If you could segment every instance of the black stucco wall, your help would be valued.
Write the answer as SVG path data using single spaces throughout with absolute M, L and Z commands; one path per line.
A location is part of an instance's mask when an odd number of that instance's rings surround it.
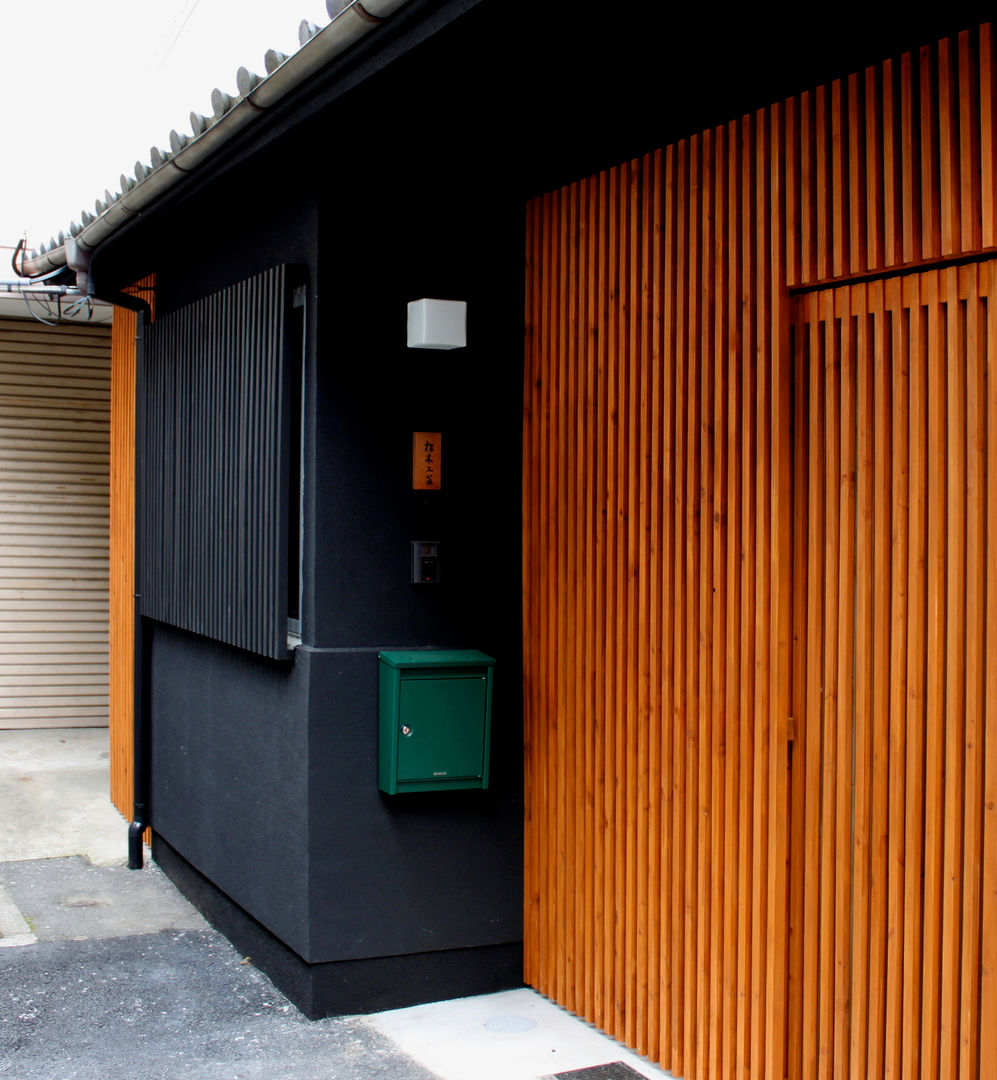
M 308 774 L 309 770 L 307 666 L 277 663 L 158 624 L 151 624 L 149 653 L 154 829 L 229 896 L 302 956 L 309 948 Z
M 309 723 L 310 738 L 311 906 L 311 960 L 349 959 L 499 944 L 519 939 L 522 898 L 520 773 L 523 768 L 517 687 L 508 684 L 496 695 L 493 770 L 496 781 L 487 791 L 463 791 L 386 796 L 377 791 L 377 739 L 372 717 L 377 678 L 376 650 L 321 651 L 310 655 L 313 690 Z
M 166 626 L 149 625 L 149 699 L 152 735 L 152 822 L 169 847 L 304 960 L 316 964 L 505 945 L 521 938 L 522 736 L 521 732 L 520 527 L 523 203 L 482 170 L 480 158 L 430 143 L 414 153 L 406 117 L 385 120 L 378 133 L 325 116 L 181 204 L 157 222 L 157 309 L 171 311 L 278 262 L 294 263 L 307 271 L 309 300 L 306 370 L 302 646 L 287 663 L 274 663 Z M 497 658 L 490 790 L 387 797 L 377 790 L 377 650 L 421 647 L 480 648 Z M 467 299 L 469 346 L 450 353 L 406 349 L 406 303 L 423 296 Z M 414 429 L 443 432 L 443 492 L 417 493 L 411 489 L 411 442 Z M 443 546 L 443 582 L 434 588 L 408 581 L 412 539 L 439 539 Z M 360 168 L 350 183 L 363 194 L 347 199 L 343 176 L 313 166 L 319 142 Z

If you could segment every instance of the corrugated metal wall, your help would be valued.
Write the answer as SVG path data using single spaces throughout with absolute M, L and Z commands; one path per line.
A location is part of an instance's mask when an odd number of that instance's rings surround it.
M 287 655 L 287 603 L 288 395 L 286 384 L 287 293 L 285 268 L 279 266 L 156 320 L 147 332 L 144 372 L 146 410 L 141 533 L 142 615 L 274 658 Z
M 832 289 L 834 281 L 996 250 L 994 31 L 989 26 L 715 128 L 531 202 L 528 212 L 524 482 L 524 628 L 526 672 L 526 980 L 685 1078 L 962 1077 L 996 1074 L 997 990 L 994 935 L 982 932 L 997 914 L 997 635 L 996 554 L 981 545 L 996 504 L 982 477 L 994 465 L 995 387 L 990 271 L 972 266 Z M 895 495 L 899 515 L 933 502 L 913 548 L 876 518 L 899 466 L 886 463 L 886 431 L 899 431 L 892 379 L 904 372 L 905 355 L 882 353 L 906 319 L 926 337 L 909 355 L 910 410 L 918 377 L 923 415 L 909 418 L 910 486 Z M 884 623 L 886 592 L 904 559 L 914 570 L 905 595 L 906 628 Z M 904 639 L 904 701 L 884 728 L 884 704 L 899 674 L 883 657 Z M 798 348 L 823 340 L 822 367 L 801 364 Z
M 107 613 L 108 561 L 108 477 L 110 329 L 72 325 L 47 326 L 32 320 L 0 319 L 0 727 L 16 728 L 104 725 L 108 720 Z

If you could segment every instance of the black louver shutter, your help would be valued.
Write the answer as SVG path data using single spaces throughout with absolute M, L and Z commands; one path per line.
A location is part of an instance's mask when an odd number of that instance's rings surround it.
M 142 476 L 141 609 L 144 615 L 275 659 L 287 656 L 287 478 L 288 474 L 287 341 L 287 268 L 278 266 L 157 320 L 147 330 L 144 359 L 145 421 L 144 467 Z

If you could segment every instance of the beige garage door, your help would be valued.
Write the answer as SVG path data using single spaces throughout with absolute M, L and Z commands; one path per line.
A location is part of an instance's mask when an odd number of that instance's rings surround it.
M 108 712 L 107 655 L 109 386 L 110 331 L 107 327 L 70 325 L 46 326 L 33 320 L 0 318 L 0 728 L 20 728 L 106 725 Z

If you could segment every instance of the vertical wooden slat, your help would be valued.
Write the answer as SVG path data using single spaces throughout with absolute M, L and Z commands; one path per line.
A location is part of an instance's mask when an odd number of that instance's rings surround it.
M 700 393 L 699 420 L 700 463 L 698 488 L 699 558 L 695 586 L 698 592 L 699 625 L 698 640 L 698 697 L 699 731 L 697 763 L 698 783 L 696 814 L 697 831 L 696 976 L 695 1077 L 708 1076 L 710 1019 L 711 932 L 716 928 L 711 918 L 712 896 L 712 851 L 711 818 L 713 770 L 712 763 L 714 708 L 713 656 L 714 646 L 713 600 L 716 586 L 713 561 L 714 543 L 714 325 L 713 228 L 715 224 L 714 188 L 715 170 L 713 131 L 705 131 L 701 142 L 700 252 L 700 340 L 699 347 Z
M 986 525 L 987 535 L 985 637 L 987 648 L 984 693 L 984 801 L 982 887 L 982 926 L 992 928 L 997 925 L 997 647 L 997 526 L 997 500 L 992 486 L 997 476 L 997 332 L 997 270 L 993 261 L 987 264 L 986 307 L 985 311 L 987 396 L 986 413 L 987 435 L 987 478 Z M 980 1047 L 981 1076 L 987 1080 L 997 1077 L 997 936 L 992 931 L 982 937 Z
M 626 583 L 626 611 L 622 639 L 625 643 L 622 665 L 626 683 L 627 722 L 623 732 L 625 742 L 623 762 L 626 784 L 618 793 L 617 807 L 626 817 L 626 836 L 620 889 L 624 898 L 623 948 L 617 958 L 621 970 L 623 1012 L 621 1030 L 628 1045 L 636 1045 L 638 1016 L 636 935 L 637 931 L 637 891 L 639 878 L 638 833 L 644 814 L 638 815 L 639 778 L 638 773 L 640 670 L 634 663 L 638 656 L 637 636 L 638 590 L 643 577 L 638 560 L 641 469 L 644 457 L 639 442 L 643 428 L 639 321 L 641 300 L 640 269 L 640 180 L 639 161 L 629 165 L 629 186 L 623 197 L 627 209 L 625 265 L 629 279 L 626 288 L 629 300 L 623 310 L 628 359 L 625 391 L 627 398 L 626 456 L 620 455 L 626 480 L 625 519 L 626 539 L 626 560 L 620 559 Z
M 993 26 L 988 22 L 979 29 L 979 103 L 980 111 L 981 243 L 984 248 L 997 247 L 997 53 Z
M 596 969 L 596 938 L 600 932 L 592 886 L 593 879 L 597 880 L 599 824 L 597 816 L 597 787 L 596 772 L 599 706 L 596 688 L 601 662 L 598 643 L 597 582 L 600 570 L 594 537 L 598 537 L 598 523 L 601 516 L 592 482 L 597 475 L 597 449 L 594 434 L 599 392 L 599 346 L 597 297 L 599 236 L 598 221 L 600 183 L 598 178 L 590 178 L 585 184 L 585 215 L 588 226 L 585 255 L 588 272 L 584 282 L 585 294 L 584 340 L 585 360 L 585 450 L 583 458 L 586 490 L 583 538 L 585 542 L 585 607 L 585 664 L 582 672 L 586 701 L 585 746 L 585 813 L 586 873 L 583 921 L 584 939 L 583 950 L 584 976 L 582 1001 L 585 1016 L 595 1016 L 598 975 Z
M 724 873 L 728 886 L 724 891 L 723 970 L 723 1044 L 720 1075 L 729 1080 L 735 1075 L 738 1023 L 738 914 L 741 906 L 737 895 L 739 880 L 741 821 L 738 812 L 741 757 L 737 751 L 740 727 L 741 587 L 741 516 L 739 452 L 743 359 L 739 321 L 741 269 L 740 189 L 739 180 L 740 124 L 731 121 L 727 129 L 728 168 L 726 261 L 729 270 L 726 316 L 730 344 L 727 365 L 727 419 L 725 435 L 725 456 L 728 463 L 726 499 L 728 520 L 726 554 L 728 602 L 725 621 L 727 711 L 724 735 L 725 755 L 724 817 L 725 827 Z
M 765 998 L 767 1075 L 785 1077 L 787 1068 L 790 895 L 788 869 L 790 855 L 791 813 L 789 798 L 789 733 L 793 683 L 794 498 L 793 385 L 789 335 L 789 312 L 785 294 L 786 269 L 783 236 L 786 146 L 780 106 L 772 108 L 768 151 L 769 183 L 769 333 L 771 363 L 771 464 L 772 482 L 769 512 L 771 576 L 770 635 L 770 696 L 772 720 L 770 727 L 768 817 L 771 839 L 767 893 L 766 951 L 768 956 Z
M 884 220 L 889 230 L 894 227 L 894 214 L 892 204 L 893 179 L 892 174 L 892 114 L 886 103 L 887 94 L 892 94 L 892 87 L 888 86 L 891 68 L 886 64 L 879 67 L 869 66 L 864 73 L 864 127 L 865 135 L 864 152 L 866 164 L 865 193 L 866 218 L 865 222 L 866 248 L 865 269 L 880 268 L 884 262 Z
M 785 184 L 784 235 L 785 243 L 786 287 L 791 288 L 801 283 L 802 276 L 800 263 L 802 227 L 802 137 L 800 127 L 801 104 L 794 98 L 790 98 L 784 103 L 785 147 L 787 155 L 785 171 Z M 717 256 L 719 263 L 724 264 L 723 254 L 718 251 Z
M 985 313 L 979 269 L 973 266 L 960 269 L 960 301 L 965 303 L 966 319 L 965 357 L 966 441 L 965 680 L 965 795 L 962 826 L 965 845 L 963 864 L 963 910 L 955 915 L 960 918 L 964 936 L 959 976 L 959 1077 L 979 1076 L 979 978 L 981 959 L 981 911 L 985 677 L 986 635 L 986 576 L 987 438 L 986 327 L 982 317 Z
M 646 197 L 651 213 L 648 226 L 651 268 L 647 278 L 651 290 L 650 321 L 651 409 L 650 537 L 649 654 L 651 664 L 649 702 L 650 774 L 648 788 L 650 803 L 648 895 L 649 949 L 647 1021 L 648 1025 L 647 1055 L 654 1060 L 661 1060 L 661 992 L 665 951 L 662 931 L 665 923 L 660 914 L 663 896 L 663 856 L 667 846 L 662 827 L 665 802 L 662 791 L 666 774 L 662 730 L 666 723 L 663 694 L 664 627 L 662 565 L 664 557 L 666 505 L 664 435 L 666 422 L 664 384 L 665 365 L 662 262 L 663 258 L 662 152 L 658 151 L 653 154 Z
M 852 895 L 851 900 L 851 986 L 850 995 L 851 1024 L 849 1054 L 851 1076 L 857 1080 L 868 1075 L 869 998 L 871 797 L 872 793 L 872 718 L 873 674 L 874 494 L 875 466 L 874 456 L 873 345 L 866 285 L 853 286 L 856 369 L 855 525 L 854 616 L 853 720 L 851 826 Z
M 741 236 L 742 240 L 740 329 L 743 364 L 741 411 L 741 440 L 738 448 L 741 477 L 741 527 L 740 536 L 742 575 L 740 638 L 742 645 L 742 675 L 739 699 L 739 754 L 741 763 L 738 813 L 741 825 L 738 874 L 739 882 L 737 985 L 738 1001 L 735 1075 L 745 1076 L 751 1068 L 751 1002 L 753 965 L 756 961 L 751 948 L 752 908 L 751 904 L 754 837 L 752 809 L 754 804 L 755 636 L 754 630 L 756 597 L 755 554 L 756 473 L 754 465 L 757 448 L 756 407 L 756 328 L 750 304 L 743 302 L 754 294 L 754 164 L 755 147 L 752 117 L 746 115 L 741 124 Z
M 889 853 L 890 828 L 889 811 L 889 788 L 891 773 L 891 725 L 897 722 L 890 710 L 891 686 L 891 629 L 895 623 L 891 592 L 892 468 L 892 394 L 893 360 L 887 302 L 882 281 L 868 286 L 872 341 L 868 342 L 866 355 L 872 384 L 872 509 L 871 654 L 868 670 L 871 680 L 871 758 L 867 781 L 870 787 L 869 860 L 870 883 L 867 1074 L 874 1077 L 884 1076 L 886 1022 L 887 980 Z
M 676 241 L 675 436 L 675 489 L 673 572 L 674 670 L 672 847 L 672 922 L 673 951 L 671 1002 L 672 1070 L 681 1073 L 685 1071 L 685 997 L 687 897 L 686 890 L 687 713 L 687 610 L 686 567 L 688 552 L 686 525 L 688 490 L 687 481 L 689 408 L 688 401 L 687 261 L 688 243 L 688 184 L 687 143 L 679 142 L 676 157 L 677 229 Z
M 550 533 L 553 594 L 551 598 L 552 632 L 569 648 L 568 625 L 567 552 L 565 521 L 569 506 L 570 490 L 567 403 L 567 386 L 570 344 L 568 310 L 573 291 L 565 285 L 570 280 L 571 202 L 573 188 L 558 193 L 556 197 L 560 225 L 554 250 L 554 274 L 561 285 L 556 298 L 551 379 L 552 414 L 551 418 Z M 567 886 L 571 820 L 567 811 L 571 769 L 558 768 L 566 753 L 566 724 L 560 719 L 553 724 L 550 787 L 556 811 L 553 817 L 552 888 L 549 895 L 550 903 L 553 995 L 559 1000 L 566 1000 L 566 936 L 565 907 L 569 893 Z M 567 707 L 570 689 L 565 678 L 565 647 L 552 655 L 552 693 L 555 718 L 570 716 Z
M 578 541 L 581 534 L 579 524 L 584 485 L 578 469 L 585 450 L 580 435 L 584 427 L 584 397 L 579 384 L 582 370 L 579 333 L 581 318 L 579 290 L 571 288 L 567 299 L 565 364 L 562 388 L 564 425 L 559 441 L 566 457 L 562 487 L 568 494 L 561 518 L 563 533 L 563 581 L 582 581 Z M 566 889 L 562 906 L 564 924 L 563 999 L 574 1012 L 580 1011 L 579 988 L 579 960 L 581 952 L 578 931 L 583 922 L 580 900 L 584 890 L 583 862 L 579 842 L 583 827 L 581 789 L 584 779 L 580 757 L 581 743 L 573 726 L 559 724 L 563 734 L 562 760 L 569 766 L 562 770 L 565 786 L 565 873 Z M 584 633 L 583 593 L 567 588 L 564 592 L 563 665 L 559 680 L 564 686 L 565 704 L 561 716 L 579 716 L 582 712 L 580 700 L 581 684 L 574 674 L 579 670 L 579 645 Z M 585 281 L 582 254 L 584 246 L 580 185 L 573 185 L 569 195 L 567 235 L 569 241 L 565 271 L 569 280 Z
M 831 83 L 829 119 L 830 127 L 831 168 L 826 178 L 829 182 L 831 197 L 830 247 L 831 251 L 831 276 L 840 277 L 849 271 L 849 209 L 852 192 L 848 184 L 849 168 L 849 156 L 848 133 L 845 120 L 847 103 L 842 100 L 845 93 L 840 78 Z
M 701 239 L 701 137 L 693 135 L 688 142 L 687 226 L 688 230 L 686 280 L 686 349 L 683 359 L 686 370 L 686 496 L 684 530 L 685 560 L 682 586 L 685 594 L 685 719 L 683 732 L 685 757 L 684 816 L 685 843 L 683 873 L 684 908 L 683 1039 L 682 1073 L 696 1077 L 696 1056 L 698 968 L 697 941 L 699 813 L 700 694 L 699 675 L 700 604 L 699 587 L 701 518 L 700 493 L 701 435 L 700 335 Z
M 635 663 L 637 736 L 634 749 L 637 778 L 633 813 L 635 866 L 630 875 L 634 890 L 634 921 L 630 946 L 635 983 L 632 1016 L 634 1035 L 631 1043 L 646 1055 L 648 1046 L 650 934 L 648 882 L 653 851 L 650 785 L 653 775 L 650 735 L 651 655 L 650 646 L 651 600 L 649 592 L 652 566 L 651 539 L 652 464 L 657 456 L 653 448 L 654 406 L 650 383 L 650 366 L 653 354 L 650 335 L 651 231 L 653 227 L 650 198 L 653 181 L 652 158 L 646 157 L 634 165 L 638 184 L 634 193 L 632 282 L 636 301 L 631 323 L 635 341 L 636 392 L 639 402 L 635 423 L 636 483 L 630 506 L 636 508 L 631 574 L 635 581 L 636 599 L 631 614 L 636 647 L 630 656 Z
M 941 208 L 939 194 L 939 153 L 936 91 L 938 70 L 935 49 L 925 44 L 919 52 L 919 111 L 920 177 L 921 257 L 928 259 L 938 258 L 941 253 Z
M 866 115 L 864 96 L 860 91 L 865 85 L 865 80 L 854 72 L 847 79 L 848 182 L 847 187 L 849 195 L 848 218 L 848 272 L 855 274 L 867 269 L 870 265 L 867 250 L 867 187 L 866 164 L 867 148 L 865 127 Z
M 956 174 L 960 183 L 960 230 L 958 250 L 963 252 L 979 250 L 982 242 L 981 197 L 980 179 L 981 175 L 980 100 L 979 72 L 970 32 L 966 30 L 958 35 L 958 145 L 959 157 Z
M 647 904 L 648 989 L 645 1016 L 647 1027 L 644 1052 L 655 1061 L 661 1059 L 659 1020 L 661 1004 L 662 921 L 659 916 L 662 879 L 661 855 L 665 848 L 662 832 L 662 810 L 661 783 L 664 775 L 661 730 L 664 719 L 662 705 L 662 588 L 661 573 L 664 524 L 664 402 L 662 370 L 664 366 L 662 292 L 662 153 L 649 155 L 645 180 L 644 201 L 646 209 L 645 239 L 648 264 L 645 271 L 646 288 L 650 291 L 646 316 L 648 337 L 650 432 L 649 452 L 647 535 L 649 569 L 647 598 L 648 614 L 648 768 L 647 795 L 649 802 Z
M 948 257 L 961 249 L 960 197 L 961 193 L 959 150 L 959 118 L 958 77 L 954 70 L 954 60 L 952 44 L 948 38 L 938 43 L 938 88 L 937 93 L 939 160 L 938 196 L 940 224 L 940 254 Z
M 791 375 L 793 387 L 790 435 L 793 452 L 793 478 L 792 691 L 788 753 L 790 834 L 788 862 L 789 939 L 786 1076 L 802 1076 L 807 1017 L 805 1010 L 805 952 L 807 883 L 805 876 L 808 814 L 812 800 L 806 788 L 808 756 L 814 740 L 805 722 L 809 690 L 808 667 L 809 535 L 810 448 L 808 444 L 810 387 L 809 331 L 801 303 L 790 304 L 791 339 L 787 347 L 787 360 L 792 364 Z
M 727 677 L 728 673 L 725 640 L 728 591 L 727 537 L 729 465 L 727 452 L 729 343 L 727 298 L 729 265 L 726 257 L 728 241 L 728 171 L 727 128 L 720 127 L 715 130 L 713 204 L 714 223 L 712 259 L 714 273 L 713 288 L 713 396 L 714 404 L 712 438 L 713 464 L 712 548 L 713 590 L 711 615 L 714 645 L 711 666 L 711 794 L 709 810 L 711 861 L 709 892 L 711 907 L 708 932 L 710 984 L 709 1002 L 708 1061 L 703 1061 L 703 1076 L 718 1078 L 721 1074 L 724 1039 L 724 962 L 727 955 L 725 901 L 728 885 L 725 844 L 731 825 L 726 813 Z
M 110 789 L 111 801 L 126 818 L 131 818 L 133 809 L 133 771 L 135 551 L 135 479 L 136 337 L 138 325 L 136 313 L 121 307 L 115 309 L 111 345 L 111 400 L 109 589 L 109 690 Z M 155 317 L 155 275 L 150 275 L 137 282 L 127 290 L 147 301 Z
M 894 277 L 884 284 L 892 332 L 887 342 L 892 356 L 893 436 L 891 502 L 892 506 L 890 604 L 890 650 L 889 713 L 892 718 L 889 733 L 889 831 L 885 993 L 884 1076 L 899 1077 L 903 1062 L 904 1012 L 904 960 L 905 918 L 904 895 L 907 734 L 907 651 L 909 520 L 910 516 L 909 457 L 911 442 L 910 405 L 910 317 L 903 307 L 900 280 Z
M 902 182 L 901 177 L 902 152 L 899 134 L 901 130 L 901 109 L 902 95 L 898 101 L 897 88 L 897 77 L 898 67 L 891 59 L 882 64 L 882 159 L 883 167 L 882 190 L 883 203 L 882 216 L 883 239 L 882 246 L 882 258 L 875 265 L 897 266 L 904 260 L 904 217 L 901 199 Z
M 814 280 L 819 276 L 818 263 L 817 187 L 815 181 L 815 173 L 818 167 L 817 156 L 815 101 L 816 95 L 807 90 L 801 93 L 799 111 L 800 207 L 799 263 L 800 273 L 794 284 L 800 284 Z
M 665 337 L 663 351 L 663 479 L 662 608 L 663 612 L 662 659 L 662 750 L 662 799 L 661 824 L 663 833 L 661 907 L 662 972 L 659 1010 L 661 1033 L 661 1061 L 673 1061 L 677 1034 L 674 1022 L 675 986 L 674 975 L 678 953 L 673 935 L 675 895 L 674 879 L 676 835 L 674 817 L 675 793 L 675 758 L 673 732 L 676 725 L 675 669 L 672 662 L 675 652 L 675 598 L 673 569 L 676 559 L 674 522 L 677 502 L 676 472 L 678 451 L 676 430 L 680 415 L 677 410 L 676 305 L 675 247 L 677 243 L 677 215 L 676 150 L 670 145 L 664 154 L 663 211 L 664 226 L 663 275 L 664 279 L 663 326 Z
M 900 77 L 901 167 L 902 187 L 903 237 L 902 250 L 904 263 L 918 261 L 922 256 L 922 220 L 920 175 L 921 171 L 918 138 L 919 123 L 918 100 L 915 84 L 915 67 L 910 53 L 904 53 L 901 58 Z M 929 243 L 928 256 L 932 254 Z
M 924 788 L 925 704 L 926 695 L 924 646 L 927 620 L 927 398 L 927 319 L 921 303 L 920 279 L 913 277 L 903 280 L 904 307 L 909 314 L 909 518 L 907 675 L 906 790 L 904 864 L 904 936 L 902 1029 L 900 1040 L 902 1051 L 902 1076 L 916 1076 L 920 1074 L 921 1050 L 922 893 Z
M 940 301 L 938 274 L 924 275 L 924 298 L 926 302 L 928 327 L 927 494 L 927 567 L 925 731 L 923 985 L 921 1019 L 921 1066 L 928 1078 L 938 1075 L 942 913 L 943 791 L 946 746 L 943 727 L 945 700 L 947 549 L 945 511 L 948 494 L 948 447 L 946 357 L 946 313 Z
M 608 220 L 611 201 L 608 174 L 599 175 L 598 221 L 602 223 L 599 238 L 596 305 L 594 332 L 598 335 L 597 408 L 594 430 L 596 445 L 596 502 L 597 512 L 596 544 L 597 588 L 596 615 L 598 664 L 596 668 L 595 803 L 597 837 L 594 869 L 595 923 L 597 927 L 593 954 L 595 995 L 593 1016 L 596 1024 L 608 1028 L 611 993 L 606 976 L 607 949 L 605 937 L 611 929 L 611 916 L 606 900 L 610 892 L 612 853 L 606 804 L 613 764 L 609 751 L 610 719 L 615 716 L 615 703 L 609 702 L 606 623 L 612 611 L 609 587 L 611 571 L 611 532 L 608 512 L 610 501 L 606 443 L 613 383 L 606 337 L 610 285 L 608 277 L 611 261 L 608 244 Z
M 946 640 L 944 713 L 937 724 L 945 733 L 942 838 L 941 971 L 940 980 L 940 1054 L 939 1075 L 947 1080 L 958 1077 L 961 957 L 962 953 L 962 906 L 963 823 L 965 804 L 964 765 L 966 672 L 965 668 L 966 578 L 966 426 L 967 422 L 965 308 L 959 297 L 957 269 L 941 271 L 946 315 L 947 429 L 946 596 L 945 635 Z

